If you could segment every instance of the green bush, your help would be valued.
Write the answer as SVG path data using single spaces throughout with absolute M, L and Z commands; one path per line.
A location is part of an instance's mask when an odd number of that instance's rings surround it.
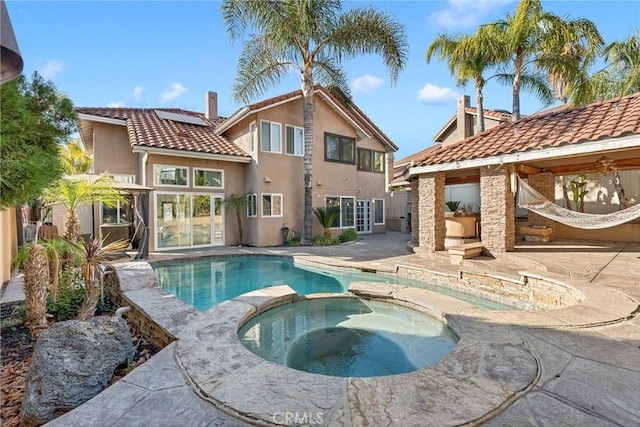
M 287 246 L 299 246 L 301 241 L 301 237 L 297 235 L 287 240 Z
M 50 294 L 47 299 L 47 312 L 54 316 L 55 321 L 62 321 L 76 318 L 84 299 L 85 290 L 78 281 L 74 278 L 72 269 L 66 269 L 61 275 L 60 285 L 56 301 L 54 302 Z
M 335 239 L 334 239 L 329 236 L 321 235 L 323 236 L 318 236 L 314 237 L 313 242 L 314 245 L 319 246 L 330 246 L 335 244 Z
M 338 237 L 340 243 L 357 240 L 357 234 L 355 229 L 345 229 Z

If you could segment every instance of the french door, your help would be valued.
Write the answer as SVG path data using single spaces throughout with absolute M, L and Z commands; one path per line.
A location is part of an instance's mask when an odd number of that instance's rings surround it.
M 372 213 L 373 213 L 371 200 L 357 200 L 356 205 L 356 232 L 359 234 L 372 234 Z

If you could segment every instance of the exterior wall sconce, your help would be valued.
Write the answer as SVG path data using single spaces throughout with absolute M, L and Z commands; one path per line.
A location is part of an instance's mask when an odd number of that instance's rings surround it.
M 271 177 L 267 176 L 264 177 L 264 182 L 267 183 L 273 182 L 272 181 Z
M 321 180 L 317 180 L 316 183 L 317 186 L 322 186 L 322 184 Z

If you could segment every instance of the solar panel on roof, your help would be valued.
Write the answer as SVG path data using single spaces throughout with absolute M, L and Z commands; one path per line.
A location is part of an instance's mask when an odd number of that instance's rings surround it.
M 161 119 L 171 120 L 173 121 L 203 126 L 208 126 L 201 118 L 195 116 L 191 116 L 182 114 L 173 113 L 165 111 L 158 110 L 154 110 L 157 116 Z

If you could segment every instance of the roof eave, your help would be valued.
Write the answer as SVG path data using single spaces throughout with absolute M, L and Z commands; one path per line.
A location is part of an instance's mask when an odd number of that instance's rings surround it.
M 240 156 L 198 152 L 192 151 L 152 147 L 141 145 L 133 145 L 131 150 L 135 153 L 145 153 L 163 155 L 178 157 L 194 158 L 216 160 L 239 163 L 250 163 L 253 158 L 246 156 Z
M 566 144 L 555 147 L 545 147 L 540 149 L 524 151 L 493 156 L 448 162 L 423 166 L 419 166 L 407 169 L 404 174 L 405 180 L 409 180 L 411 177 L 426 173 L 442 172 L 446 171 L 467 169 L 488 166 L 509 164 L 529 161 L 542 160 L 565 157 L 579 154 L 581 155 L 613 150 L 635 148 L 640 147 L 640 134 L 626 135 L 628 136 L 610 138 L 573 144 Z

